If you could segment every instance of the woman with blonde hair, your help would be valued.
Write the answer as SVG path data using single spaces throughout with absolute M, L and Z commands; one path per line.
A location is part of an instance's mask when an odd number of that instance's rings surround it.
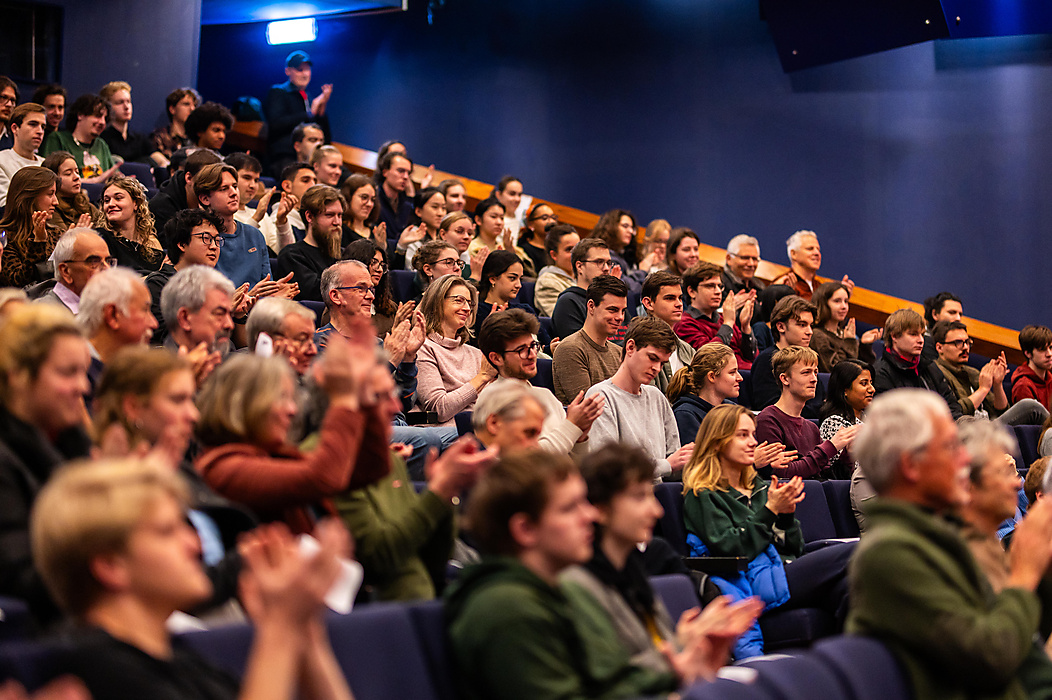
M 47 261 L 64 230 L 49 224 L 58 201 L 56 194 L 57 177 L 50 169 L 36 166 L 27 166 L 17 171 L 11 179 L 6 205 L 0 224 L 0 230 L 7 234 L 0 262 L 0 286 L 22 287 L 44 280 L 52 275 Z
M 110 249 L 111 255 L 117 259 L 118 264 L 143 273 L 158 271 L 167 257 L 155 233 L 154 218 L 149 209 L 145 186 L 132 177 L 114 176 L 108 181 L 102 196 L 102 210 L 106 220 L 106 228 L 100 232 Z
M 687 441 L 696 434 L 707 413 L 715 406 L 724 403 L 734 403 L 739 396 L 742 377 L 738 370 L 737 361 L 731 348 L 720 343 L 710 343 L 699 348 L 689 366 L 681 368 L 674 374 L 666 390 L 666 396 L 671 403 L 682 440 Z
M 471 409 L 483 388 L 497 377 L 496 369 L 484 359 L 480 350 L 466 343 L 471 339 L 478 302 L 478 293 L 474 287 L 458 275 L 445 275 L 431 283 L 424 294 L 419 308 L 425 319 L 427 337 L 418 354 L 417 397 L 423 410 L 437 412 L 440 425 L 453 425 L 455 414 Z
M 638 267 L 649 274 L 656 271 L 667 269 L 666 254 L 671 234 L 671 226 L 666 219 L 655 219 L 647 225 L 644 235 L 642 257 Z
M 783 482 L 775 476 L 768 483 L 756 473 L 755 418 L 746 407 L 720 404 L 707 414 L 697 434 L 694 451 L 683 472 L 684 514 L 688 548 L 693 556 L 745 557 L 749 562 L 748 570 L 736 580 L 714 578 L 714 582 L 728 595 L 758 595 L 768 608 L 781 607 L 828 607 L 841 623 L 847 610 L 846 568 L 854 543 L 827 547 L 804 557 L 804 540 L 799 521 L 795 517 L 796 506 L 804 499 L 804 482 L 799 476 Z M 762 636 L 757 624 L 735 646 L 736 659 L 764 653 Z

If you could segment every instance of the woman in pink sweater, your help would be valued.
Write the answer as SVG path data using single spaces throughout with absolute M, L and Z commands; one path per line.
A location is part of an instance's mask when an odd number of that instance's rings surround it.
M 432 282 L 421 300 L 420 309 L 425 318 L 428 335 L 417 357 L 418 402 L 424 410 L 437 412 L 440 424 L 452 425 L 455 414 L 472 408 L 481 389 L 497 377 L 496 369 L 483 358 L 481 351 L 466 344 L 471 337 L 477 306 L 477 290 L 458 275 L 446 275 Z

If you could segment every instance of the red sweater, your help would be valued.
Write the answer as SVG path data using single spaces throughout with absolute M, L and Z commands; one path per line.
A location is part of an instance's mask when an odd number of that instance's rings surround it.
M 714 318 L 699 317 L 695 318 L 693 313 L 685 311 L 681 319 L 673 328 L 675 334 L 696 349 L 712 342 L 722 342 L 733 349 L 740 370 L 750 370 L 755 356 L 755 346 L 752 336 L 743 336 L 739 326 L 735 323 L 730 331 L 725 330 L 721 313 L 716 313 Z
M 322 422 L 318 447 L 306 453 L 288 445 L 272 452 L 250 443 L 234 443 L 208 449 L 195 461 L 195 467 L 209 486 L 222 496 L 245 505 L 265 521 L 284 521 L 295 534 L 311 532 L 316 519 L 311 506 L 335 515 L 336 511 L 329 499 L 335 495 L 366 486 L 386 476 L 390 470 L 387 440 L 388 429 L 376 410 L 353 411 L 346 408 L 331 408 Z
M 1047 408 L 1050 408 L 1050 397 L 1052 397 L 1052 372 L 1046 373 L 1046 377 L 1043 381 L 1027 364 L 1022 364 L 1014 371 L 1011 377 L 1011 400 L 1013 404 L 1024 398 L 1034 398 Z

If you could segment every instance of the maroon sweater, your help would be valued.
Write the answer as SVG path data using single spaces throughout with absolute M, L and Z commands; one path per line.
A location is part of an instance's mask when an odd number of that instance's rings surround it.
M 1027 364 L 1022 364 L 1014 371 L 1011 377 L 1011 400 L 1013 404 L 1024 398 L 1034 398 L 1047 408 L 1050 408 L 1050 396 L 1052 396 L 1052 372 L 1046 373 L 1046 377 L 1043 381 Z
M 798 458 L 790 463 L 783 469 L 778 470 L 774 473 L 780 477 L 801 476 L 805 478 L 814 477 L 829 467 L 837 452 L 831 441 L 821 440 L 818 426 L 808 419 L 789 416 L 773 404 L 762 410 L 757 417 L 756 440 L 760 442 L 780 442 L 788 449 L 795 449 L 798 453 Z

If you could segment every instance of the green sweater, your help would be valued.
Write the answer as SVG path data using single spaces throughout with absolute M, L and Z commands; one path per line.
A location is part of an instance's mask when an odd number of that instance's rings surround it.
M 845 626 L 848 633 L 875 637 L 887 645 L 905 665 L 917 700 L 938 699 L 1049 697 L 1052 686 L 1052 662 L 1034 642 L 1041 606 L 1035 593 L 1011 587 L 995 595 L 955 524 L 906 501 L 877 497 L 866 505 L 867 530 L 856 551 L 849 570 L 851 609 Z
M 365 572 L 365 585 L 372 587 L 374 593 L 380 600 L 413 600 L 432 599 L 437 595 L 433 581 L 444 581 L 446 563 L 452 549 L 454 534 L 453 507 L 446 501 L 427 489 L 418 495 L 409 478 L 404 460 L 391 454 L 391 474 L 380 481 L 363 489 L 357 489 L 336 499 L 337 508 L 355 540 L 355 553 Z
M 474 700 L 561 700 L 621 698 L 672 692 L 679 685 L 672 673 L 660 673 L 632 665 L 608 617 L 598 601 L 577 584 L 568 583 L 558 587 L 549 585 L 514 558 L 486 558 L 466 570 L 447 593 L 446 607 L 454 664 L 465 697 Z
M 751 495 L 747 496 L 734 489 L 723 491 L 706 489 L 697 494 L 687 491 L 684 500 L 684 521 L 687 532 L 695 534 L 704 542 L 711 556 L 728 557 L 745 557 L 751 561 L 773 543 L 783 559 L 790 560 L 803 554 L 804 544 L 801 528 L 794 514 L 775 515 L 766 505 L 769 483 L 755 476 Z

